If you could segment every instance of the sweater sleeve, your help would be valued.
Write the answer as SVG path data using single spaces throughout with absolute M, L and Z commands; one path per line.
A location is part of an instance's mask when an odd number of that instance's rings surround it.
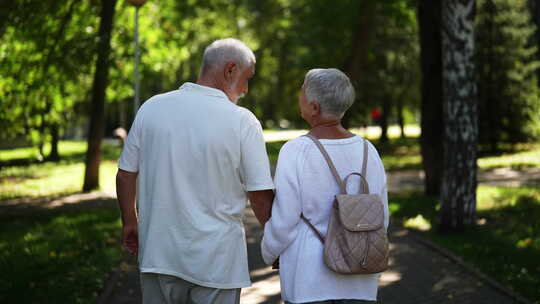
M 298 162 L 302 154 L 299 148 L 299 141 L 293 141 L 285 144 L 280 151 L 274 181 L 276 188 L 276 195 L 273 203 L 271 219 L 265 224 L 263 239 L 261 245 L 261 250 L 264 261 L 268 264 L 272 264 L 287 247 L 293 242 L 297 235 L 298 231 L 298 224 L 300 220 L 300 215 L 302 211 L 300 195 L 298 171 Z

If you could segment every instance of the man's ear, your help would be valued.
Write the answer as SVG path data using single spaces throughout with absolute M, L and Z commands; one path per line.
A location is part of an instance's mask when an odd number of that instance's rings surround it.
M 227 62 L 225 65 L 223 72 L 224 72 L 224 77 L 226 80 L 230 80 L 234 77 L 233 75 L 235 74 L 237 67 L 236 63 L 232 62 Z

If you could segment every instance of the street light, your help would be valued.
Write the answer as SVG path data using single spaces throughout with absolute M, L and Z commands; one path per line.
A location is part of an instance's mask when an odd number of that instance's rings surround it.
M 135 6 L 135 15 L 134 19 L 135 21 L 134 36 L 135 54 L 134 77 L 134 92 L 135 90 L 134 99 L 134 117 L 138 110 L 140 102 L 140 86 L 138 66 L 139 66 L 140 54 L 138 38 L 138 18 L 139 8 L 147 2 L 147 0 L 127 0 L 127 2 Z

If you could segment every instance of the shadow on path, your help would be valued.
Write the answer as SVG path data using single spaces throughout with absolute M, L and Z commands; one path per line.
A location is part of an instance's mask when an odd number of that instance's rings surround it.
M 399 228 L 390 230 L 391 251 L 390 268 L 382 275 L 379 286 L 379 299 L 382 304 L 443 304 L 450 303 L 470 304 L 517 303 L 514 299 L 487 284 L 465 268 L 437 252 L 417 241 L 418 236 L 414 236 L 407 230 Z M 281 303 L 279 278 L 277 272 L 264 264 L 260 252 L 260 242 L 262 235 L 262 231 L 251 210 L 247 208 L 245 221 L 249 260 L 250 273 L 253 283 L 251 287 L 242 289 L 241 303 L 251 304 L 260 303 Z M 120 271 L 116 273 L 117 277 L 107 297 L 102 298 L 100 303 L 112 303 L 117 304 L 140 303 L 140 290 L 135 258 L 120 265 Z

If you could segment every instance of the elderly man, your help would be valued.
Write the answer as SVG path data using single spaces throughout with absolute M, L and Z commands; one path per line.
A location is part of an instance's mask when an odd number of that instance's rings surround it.
M 250 286 L 245 235 L 242 219 L 247 197 L 258 220 L 263 224 L 269 219 L 273 195 L 273 186 L 260 123 L 250 111 L 235 104 L 248 90 L 248 81 L 254 75 L 255 55 L 242 41 L 230 38 L 215 41 L 204 51 L 202 68 L 197 83 L 185 83 L 177 90 L 151 97 L 139 110 L 131 128 L 120 159 L 117 180 L 117 190 L 123 225 L 123 244 L 133 254 L 138 254 L 143 298 L 143 303 L 239 303 L 240 287 Z M 135 207 L 135 193 L 138 203 Z

